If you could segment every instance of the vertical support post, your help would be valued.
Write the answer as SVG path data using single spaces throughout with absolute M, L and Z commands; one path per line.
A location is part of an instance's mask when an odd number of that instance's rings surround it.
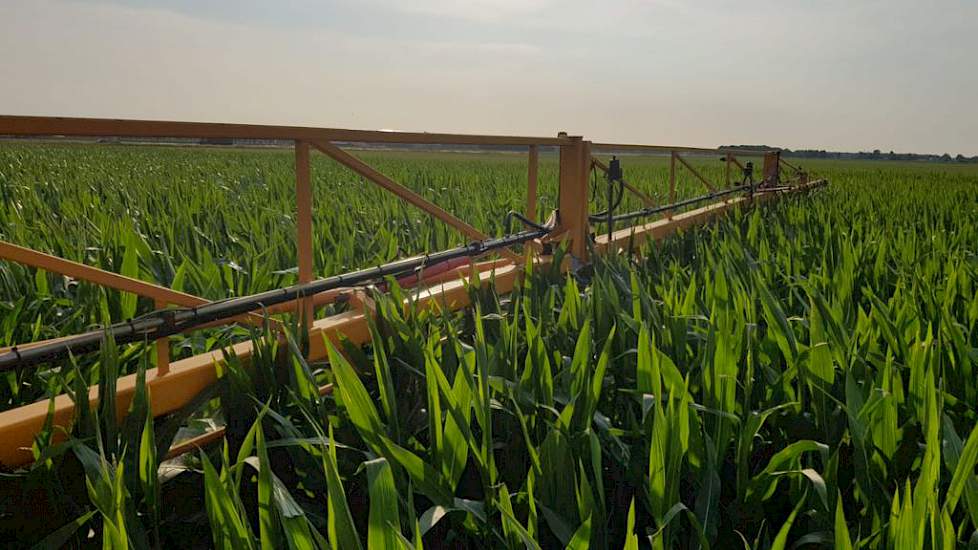
M 169 340 L 168 336 L 163 338 L 157 339 L 155 343 L 156 351 L 156 357 L 157 375 L 162 376 L 169 373 L 170 359 Z M 159 300 L 155 300 L 154 303 L 156 309 L 163 309 L 168 305 L 166 302 Z
M 528 179 L 527 196 L 526 217 L 530 220 L 536 222 L 538 191 L 538 149 L 537 145 L 530 145 L 528 149 Z M 524 246 L 525 254 L 525 263 L 530 260 L 534 252 L 534 247 L 528 244 Z
M 538 149 L 537 145 L 530 145 L 528 153 L 528 189 L 526 217 L 532 221 L 536 221 L 537 204 L 538 172 Z
M 313 277 L 312 220 L 312 196 L 310 174 L 310 148 L 308 143 L 303 141 L 295 141 L 295 155 L 297 238 L 298 278 L 300 283 L 312 281 Z M 313 322 L 313 300 L 308 298 L 300 301 L 303 329 L 308 334 Z
M 769 152 L 764 154 L 763 170 L 762 175 L 764 186 L 777 186 L 780 182 L 780 152 L 775 151 L 773 152 Z
M 589 221 L 589 205 L 587 200 L 588 194 L 588 188 L 592 166 L 592 160 L 591 141 L 583 140 L 581 146 L 579 175 L 580 173 L 580 186 L 582 190 L 581 216 L 584 239 L 588 244 L 591 240 L 591 235 Z
M 672 204 L 676 202 L 675 182 L 676 168 L 676 152 L 672 150 L 670 157 L 669 193 L 669 203 Z M 667 217 L 671 219 L 673 212 L 670 210 Z
M 726 152 L 725 157 L 725 177 L 726 187 L 730 188 L 731 184 L 731 154 Z
M 570 242 L 570 253 L 579 261 L 586 262 L 588 255 L 588 241 L 590 234 L 588 218 L 588 197 L 587 188 L 588 164 L 590 160 L 590 142 L 586 142 L 580 137 L 571 137 L 572 143 L 560 146 L 559 168 L 560 166 L 558 207 L 560 230 Z

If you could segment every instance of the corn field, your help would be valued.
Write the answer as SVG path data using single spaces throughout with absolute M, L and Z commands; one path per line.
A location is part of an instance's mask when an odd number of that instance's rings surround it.
M 831 180 L 830 187 L 747 210 L 643 248 L 640 254 L 598 257 L 591 271 L 570 276 L 551 267 L 533 268 L 512 294 L 499 295 L 490 284 L 469 286 L 474 308 L 454 313 L 402 308 L 408 289 L 377 295 L 372 345 L 331 347 L 328 365 L 304 361 L 302 340 L 244 327 L 210 331 L 173 342 L 176 357 L 251 338 L 256 350 L 247 369 L 229 354 L 218 382 L 182 412 L 154 420 L 147 410 L 154 396 L 142 386 L 124 420 L 114 414 L 114 381 L 121 373 L 144 373 L 153 360 L 142 346 L 105 346 L 98 356 L 7 376 L 0 392 L 5 409 L 65 392 L 81 396 L 100 383 L 100 406 L 83 406 L 65 439 L 49 428 L 35 440 L 33 465 L 0 476 L 0 538 L 12 547 L 257 548 L 934 548 L 978 547 L 978 170 L 968 166 L 826 161 L 808 166 Z M 214 299 L 247 294 L 295 281 L 291 157 L 283 152 L 103 146 L 5 144 L 0 150 L 0 235 L 7 240 Z M 314 163 L 316 271 L 319 277 L 464 242 L 461 237 L 322 159 Z M 503 234 L 502 216 L 525 205 L 525 160 L 515 155 L 364 153 L 378 168 L 491 234 Z M 0 269 L 0 346 L 66 334 L 148 312 L 153 304 L 4 262 Z M 628 181 L 661 198 L 666 188 L 667 159 L 624 158 Z M 220 426 L 227 430 L 219 443 L 169 460 L 166 452 L 176 440 Z M 540 217 L 554 208 L 556 160 L 542 157 Z M 696 166 L 715 181 L 723 178 L 723 163 L 703 157 Z M 680 197 L 699 194 L 698 183 L 686 173 L 680 181 Z

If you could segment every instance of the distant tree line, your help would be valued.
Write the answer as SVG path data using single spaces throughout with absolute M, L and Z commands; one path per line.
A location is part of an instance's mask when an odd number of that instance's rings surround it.
M 922 162 L 947 162 L 978 163 L 978 155 L 970 157 L 960 154 L 953 156 L 947 153 L 941 154 L 899 153 L 892 151 L 885 153 L 878 149 L 868 152 L 843 152 L 809 149 L 802 149 L 794 150 L 763 145 L 728 145 L 721 148 L 736 150 L 738 149 L 753 150 L 781 151 L 785 157 L 792 158 L 848 159 L 863 160 L 917 161 Z

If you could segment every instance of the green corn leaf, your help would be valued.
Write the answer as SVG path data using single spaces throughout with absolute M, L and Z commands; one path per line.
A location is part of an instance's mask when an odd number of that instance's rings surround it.
M 576 531 L 566 547 L 569 550 L 586 550 L 590 548 L 591 530 L 591 516 L 588 516 L 586 520 L 582 523 Z
M 771 546 L 771 550 L 783 550 L 786 548 L 790 531 L 798 514 L 805 504 L 806 498 L 804 495 L 795 506 L 784 523 L 779 530 Z
M 591 339 L 590 320 L 585 320 L 578 336 L 570 368 L 572 380 L 572 385 L 570 389 L 570 395 L 573 396 L 581 395 L 587 386 L 589 369 L 591 362 Z
M 450 464 L 454 459 L 454 452 L 448 453 L 445 448 L 443 419 L 440 393 L 438 383 L 438 376 L 444 376 L 434 354 L 434 342 L 430 340 L 424 350 L 425 364 L 425 377 L 427 402 L 428 434 L 430 446 L 430 454 L 432 465 L 441 470 L 447 475 L 451 475 L 451 468 Z
M 45 537 L 32 547 L 35 550 L 46 550 L 67 547 L 77 531 L 87 523 L 97 512 L 97 510 L 92 510 L 83 514 L 74 520 L 62 526 Z
M 773 332 L 776 341 L 789 365 L 793 365 L 798 354 L 797 344 L 791 327 L 784 312 L 761 276 L 756 276 L 756 284 L 763 310 L 769 324 L 769 329 Z
M 346 411 L 361 437 L 375 452 L 380 453 L 382 449 L 380 438 L 386 432 L 373 402 L 353 368 L 342 355 L 340 355 L 330 341 L 326 340 L 325 344 L 327 348 L 330 362 L 336 380 L 337 390 L 342 397 Z
M 374 318 L 368 315 L 367 322 L 371 335 L 371 341 L 375 343 L 373 351 L 374 369 L 378 382 L 378 390 L 380 397 L 380 403 L 384 413 L 384 417 L 392 428 L 396 440 L 400 431 L 397 413 L 398 409 L 395 389 L 390 365 L 387 357 L 387 353 L 383 344 L 384 340 L 377 328 Z
M 451 511 L 456 510 L 452 507 L 436 505 L 431 507 L 423 513 L 418 520 L 420 532 L 420 535 L 423 536 Z
M 262 547 L 269 548 L 276 546 L 277 534 L 273 520 L 272 499 L 272 478 L 271 465 L 265 445 L 263 429 L 260 424 L 262 416 L 259 416 L 259 420 L 256 422 L 255 439 L 257 454 L 259 462 L 257 483 L 258 501 L 259 534 Z
M 972 430 L 958 458 L 944 502 L 944 509 L 947 514 L 953 514 L 961 496 L 966 490 L 970 492 L 978 491 L 978 482 L 975 478 L 974 469 L 978 459 L 978 424 Z M 952 427 L 945 416 L 945 425 Z
M 345 492 L 338 468 L 332 426 L 330 424 L 327 451 L 323 456 L 323 468 L 325 473 L 327 485 L 327 517 L 328 537 L 333 550 L 348 549 L 360 549 L 361 545 L 347 501 Z
M 46 296 L 50 294 L 50 289 L 47 276 L 47 272 L 41 269 L 37 269 L 35 273 L 35 289 L 38 296 Z
M 737 464 L 737 482 L 738 494 L 742 500 L 746 494 L 750 466 L 751 450 L 755 439 L 769 416 L 776 412 L 796 406 L 796 401 L 775 406 L 760 412 L 753 411 L 748 415 L 743 428 L 740 432 L 737 444 L 736 456 Z
M 625 543 L 622 550 L 638 550 L 639 546 L 637 533 L 635 531 L 635 501 L 633 497 L 630 503 L 626 523 Z
M 820 309 L 812 304 L 809 319 L 809 337 L 810 345 L 808 359 L 807 371 L 826 387 L 830 387 L 834 383 L 835 373 L 831 350 L 828 343 Z
M 386 459 L 378 458 L 364 463 L 367 472 L 369 496 L 368 539 L 368 548 L 396 548 L 398 536 L 401 532 L 398 504 L 398 495 L 390 465 Z
M 160 489 L 159 480 L 159 463 L 156 454 L 157 450 L 154 429 L 154 422 L 152 414 L 146 414 L 144 424 L 140 439 L 138 454 L 138 474 L 142 489 L 144 498 L 155 523 L 159 523 L 159 493 Z
M 521 527 L 519 523 L 515 518 L 510 495 L 505 484 L 502 484 L 499 489 L 498 496 L 499 509 L 501 516 L 502 529 L 508 545 L 515 548 L 519 546 L 519 530 Z
M 746 495 L 748 499 L 755 497 L 766 499 L 772 495 L 781 476 L 777 472 L 792 469 L 787 467 L 792 464 L 798 464 L 803 454 L 817 451 L 823 454 L 827 453 L 828 447 L 821 443 L 809 440 L 801 440 L 788 445 L 772 457 L 763 471 L 754 477 L 749 484 Z
M 248 526 L 247 519 L 242 517 L 232 498 L 217 472 L 205 453 L 201 452 L 199 456 L 204 470 L 204 491 L 205 503 L 215 547 L 230 550 L 256 548 L 253 537 Z
M 662 399 L 661 377 L 657 369 L 658 364 L 654 359 L 653 345 L 650 338 L 648 327 L 644 323 L 641 327 L 638 339 L 637 378 L 637 388 L 639 392 L 651 394 L 657 399 Z
M 454 502 L 454 497 L 447 481 L 442 474 L 409 450 L 399 446 L 381 434 L 380 439 L 384 449 L 384 455 L 397 464 L 405 471 L 419 491 L 437 504 L 448 506 Z
M 261 482 L 262 470 L 266 470 L 270 487 L 271 502 L 274 506 L 275 516 L 279 519 L 281 526 L 281 534 L 291 550 L 312 550 L 329 548 L 329 543 L 311 525 L 304 511 L 294 499 L 283 481 L 273 473 L 268 466 L 263 464 L 260 457 L 263 453 L 259 452 L 259 456 L 252 456 L 245 459 L 245 463 L 252 467 L 259 475 L 259 482 Z
M 837 501 L 835 509 L 834 532 L 834 544 L 836 550 L 852 550 L 853 546 L 850 537 L 845 517 L 841 493 L 837 493 Z
M 137 248 L 131 235 L 128 243 L 126 244 L 123 259 L 119 273 L 123 276 L 132 278 L 139 279 L 139 257 Z M 121 303 L 121 312 L 123 319 L 130 319 L 135 317 L 138 297 L 135 293 L 121 292 L 120 305 Z

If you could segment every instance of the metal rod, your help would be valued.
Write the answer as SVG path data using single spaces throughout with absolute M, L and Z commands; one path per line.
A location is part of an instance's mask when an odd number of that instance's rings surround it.
M 366 269 L 248 296 L 219 301 L 192 308 L 166 310 L 152 313 L 139 319 L 113 325 L 101 330 L 96 330 L 63 340 L 21 351 L 15 348 L 0 356 L 0 372 L 31 366 L 67 356 L 99 349 L 104 338 L 111 337 L 118 344 L 157 339 L 180 333 L 212 321 L 233 317 L 269 306 L 303 298 L 344 286 L 354 286 L 391 275 L 396 275 L 456 258 L 478 256 L 493 250 L 521 243 L 544 236 L 547 230 L 533 229 L 498 238 L 475 242 L 448 250 L 405 259 Z

